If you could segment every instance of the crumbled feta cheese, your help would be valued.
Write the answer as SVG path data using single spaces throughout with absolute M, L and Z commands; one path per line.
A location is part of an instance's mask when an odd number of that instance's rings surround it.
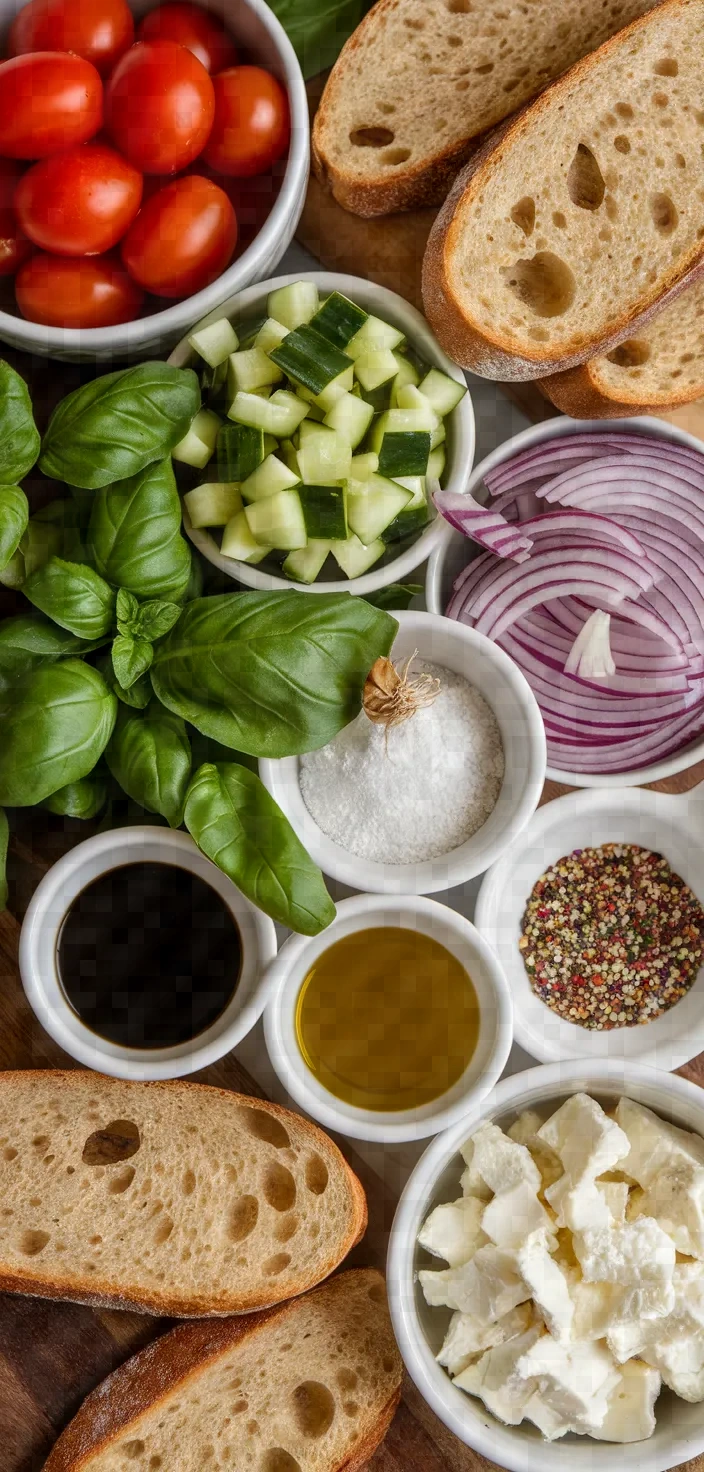
M 573 1305 L 572 1337 L 576 1340 L 597 1340 L 605 1337 L 612 1323 L 617 1319 L 623 1292 L 617 1284 L 584 1281 L 578 1268 L 568 1273 L 569 1290 Z
M 579 1092 L 568 1100 L 539 1128 L 539 1138 L 553 1148 L 560 1157 L 564 1171 L 570 1178 L 573 1186 L 586 1178 L 592 1179 L 610 1170 L 627 1155 L 629 1148 L 628 1138 L 618 1124 L 608 1117 L 598 1103 L 585 1094 Z
M 456 1312 L 453 1316 L 443 1345 L 436 1358 L 439 1363 L 447 1368 L 451 1376 L 456 1376 L 469 1365 L 475 1357 L 488 1349 L 501 1344 L 526 1332 L 533 1318 L 533 1311 L 530 1303 L 524 1303 L 511 1311 L 493 1324 L 488 1324 L 472 1315 Z
M 608 1396 L 618 1382 L 619 1373 L 607 1348 L 590 1342 L 558 1343 L 552 1335 L 546 1334 L 517 1360 L 516 1371 L 526 1380 L 535 1380 L 542 1400 L 551 1410 L 577 1430 L 588 1431 L 600 1425 L 606 1415 Z
M 562 1163 L 555 1151 L 540 1138 L 538 1132 L 542 1124 L 542 1117 L 533 1111 L 524 1111 L 507 1131 L 508 1136 L 517 1143 L 526 1146 L 539 1170 L 541 1177 L 543 1191 L 554 1183 L 563 1173 Z
M 704 1140 L 690 1132 L 678 1128 L 662 1120 L 650 1110 L 630 1099 L 621 1098 L 616 1109 L 616 1117 L 629 1142 L 629 1153 L 621 1163 L 623 1170 L 641 1186 L 648 1187 L 663 1168 L 679 1163 L 691 1162 L 696 1165 L 704 1165 Z
M 523 1413 L 524 1418 L 533 1422 L 549 1442 L 560 1438 L 575 1429 L 568 1420 L 553 1410 L 544 1400 L 540 1393 L 536 1391 L 531 1396 L 524 1406 Z
M 538 1310 L 552 1335 L 559 1340 L 569 1338 L 574 1310 L 565 1275 L 549 1253 L 544 1232 L 536 1231 L 530 1235 L 516 1253 L 517 1267 Z
M 486 1124 L 473 1137 L 472 1169 L 479 1175 L 494 1193 L 506 1191 L 522 1183 L 529 1185 L 537 1195 L 541 1185 L 540 1174 L 526 1147 L 515 1143 L 505 1135 L 501 1129 L 494 1125 Z
M 691 1403 L 697 1403 L 704 1400 L 704 1350 L 701 1335 L 691 1336 L 668 1345 L 658 1344 L 649 1347 L 643 1351 L 643 1357 L 647 1363 L 659 1371 L 665 1384 L 681 1398 Z
M 484 1234 L 498 1246 L 507 1249 L 518 1247 L 531 1233 L 538 1231 L 552 1235 L 553 1223 L 532 1186 L 523 1180 L 512 1188 L 498 1193 L 484 1209 L 481 1221 L 481 1227 Z
M 628 1443 L 644 1440 L 651 1436 L 655 1429 L 654 1405 L 661 1388 L 661 1377 L 657 1371 L 635 1360 L 621 1369 L 618 1383 L 611 1392 L 605 1417 L 600 1426 L 592 1428 L 591 1435 L 599 1440 Z
M 575 1186 L 566 1173 L 545 1192 L 547 1201 L 556 1214 L 558 1227 L 568 1229 L 573 1232 L 582 1231 L 609 1225 L 614 1219 L 604 1192 L 591 1179 L 585 1179 Z
M 460 1153 L 465 1161 L 466 1167 L 460 1179 L 460 1186 L 464 1196 L 476 1197 L 486 1202 L 491 1198 L 492 1192 L 474 1167 L 473 1159 L 474 1155 L 474 1144 L 472 1139 L 468 1139 L 462 1147 Z
M 665 1165 L 645 1190 L 640 1204 L 642 1213 L 655 1219 L 672 1238 L 679 1253 L 704 1260 L 704 1167 L 690 1160 L 676 1159 Z
M 454 1379 L 454 1385 L 482 1399 L 487 1408 L 505 1424 L 518 1425 L 523 1418 L 524 1408 L 535 1387 L 535 1379 L 527 1379 L 517 1371 L 517 1363 L 543 1335 L 542 1326 L 536 1325 L 520 1336 L 487 1351 L 478 1362 L 470 1366 Z
M 476 1198 L 469 1196 L 461 1198 L 455 1203 L 440 1205 L 431 1212 L 419 1234 L 418 1243 L 434 1256 L 438 1257 L 449 1263 L 451 1267 L 457 1267 L 470 1260 L 480 1246 L 485 1245 L 488 1239 L 480 1226 L 485 1204 Z
M 503 1251 L 491 1244 L 479 1249 L 471 1261 L 457 1268 L 440 1271 L 421 1270 L 419 1280 L 427 1302 L 432 1306 L 445 1306 L 477 1317 L 487 1323 L 495 1322 L 530 1297 L 530 1292 L 517 1270 L 514 1255 Z
M 644 1217 L 633 1223 L 623 1223 L 575 1234 L 574 1245 L 585 1280 L 617 1283 L 626 1291 L 624 1298 L 624 1316 L 628 1318 L 653 1317 L 670 1312 L 674 1303 L 673 1276 L 675 1261 L 675 1245 L 654 1219 Z

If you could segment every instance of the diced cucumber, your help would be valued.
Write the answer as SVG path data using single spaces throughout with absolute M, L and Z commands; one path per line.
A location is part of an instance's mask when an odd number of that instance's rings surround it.
M 446 441 L 446 429 L 443 421 L 440 421 L 436 429 L 432 432 L 431 439 L 431 453 Z
M 426 375 L 420 384 L 420 390 L 429 401 L 437 414 L 442 418 L 453 411 L 467 393 L 467 387 L 462 385 L 439 370 L 432 368 Z
M 231 482 L 204 483 L 184 495 L 184 504 L 187 510 L 191 525 L 195 529 L 207 527 L 225 526 L 242 508 L 242 499 L 239 485 Z
M 365 392 L 372 392 L 390 379 L 395 377 L 397 369 L 396 360 L 392 351 L 388 349 L 380 349 L 362 354 L 355 360 L 355 373 Z
M 417 385 L 419 381 L 419 373 L 409 358 L 402 353 L 394 352 L 394 357 L 397 364 L 397 371 L 391 387 L 390 407 L 397 407 L 397 395 L 399 390 L 409 384 Z
M 346 513 L 346 492 L 344 487 L 337 485 L 311 485 L 303 484 L 298 487 L 308 536 L 313 539 L 344 540 L 349 536 Z
M 290 329 L 272 317 L 268 317 L 254 338 L 254 345 L 267 355 L 273 348 L 278 347 L 287 335 Z
M 279 457 L 288 467 L 293 472 L 300 477 L 300 470 L 298 459 L 297 451 L 292 439 L 288 438 L 281 442 L 278 448 Z
M 311 326 L 324 337 L 343 349 L 360 330 L 368 319 L 368 314 L 344 295 L 335 291 L 324 302 L 311 320 Z
M 353 391 L 354 383 L 354 367 L 352 365 L 330 382 L 322 392 L 314 397 L 314 404 L 325 412 L 329 411 L 337 400 L 345 393 Z
M 379 465 L 378 455 L 369 452 L 352 457 L 350 471 L 350 478 L 356 480 L 363 481 L 368 479 L 378 471 Z
M 317 395 L 351 366 L 350 359 L 337 347 L 318 334 L 309 326 L 301 326 L 288 334 L 280 346 L 272 350 L 271 357 L 274 362 L 287 376 Z
M 384 530 L 412 499 L 412 493 L 398 484 L 376 474 L 367 481 L 359 483 L 349 483 L 347 505 L 349 527 L 365 545 L 369 545 L 379 538 Z
M 324 423 L 338 433 L 342 439 L 354 449 L 360 444 L 368 430 L 374 414 L 373 407 L 351 393 L 342 393 L 325 416 Z
M 427 495 L 425 478 L 421 476 L 400 476 L 396 478 L 398 484 L 411 492 L 411 499 L 407 504 L 405 510 L 409 510 L 414 509 L 419 506 L 427 505 Z
M 288 551 L 304 548 L 307 543 L 307 535 L 301 502 L 297 490 L 290 489 L 280 491 L 275 494 L 246 507 L 245 514 L 252 536 L 264 546 Z
M 265 458 L 264 436 L 261 428 L 237 423 L 222 426 L 218 434 L 217 445 L 218 472 L 223 482 L 241 482 L 247 478 Z
M 306 547 L 289 553 L 283 562 L 282 570 L 287 577 L 302 583 L 309 584 L 314 582 L 322 569 L 331 549 L 328 542 L 321 540 L 309 540 Z
M 430 450 L 431 434 L 425 431 L 407 433 L 387 432 L 384 436 L 379 453 L 379 473 L 397 480 L 402 476 L 422 476 L 426 474 Z
M 224 396 L 224 392 L 227 379 L 228 364 L 226 359 L 213 369 L 204 363 L 201 375 L 201 388 L 202 392 L 210 403 L 218 403 Z
M 238 349 L 239 341 L 236 332 L 227 318 L 222 318 L 192 334 L 188 339 L 189 344 L 212 369 L 216 368 Z
M 444 472 L 446 461 L 446 454 L 443 446 L 439 445 L 437 448 L 432 450 L 428 461 L 427 474 L 427 478 L 439 481 Z
M 260 501 L 298 484 L 299 476 L 274 454 L 270 454 L 241 485 L 241 493 L 244 500 L 248 502 Z
M 251 392 L 258 388 L 279 382 L 283 376 L 282 371 L 268 354 L 264 353 L 258 346 L 230 354 L 228 361 L 228 389 L 232 398 L 239 392 Z
M 365 572 L 379 560 L 386 550 L 384 543 L 379 539 L 368 545 L 363 544 L 359 538 L 353 534 L 344 542 L 337 542 L 330 547 L 334 557 L 343 572 L 351 579 L 361 576 Z
M 273 385 L 265 385 L 251 390 L 248 392 L 253 396 L 268 400 L 271 397 Z
M 382 540 L 387 544 L 400 540 L 420 531 L 432 520 L 430 509 L 427 504 L 420 506 L 408 506 L 386 527 L 382 534 Z
M 255 540 L 250 530 L 244 509 L 233 517 L 226 525 L 223 534 L 221 546 L 221 551 L 224 556 L 248 563 L 255 564 L 263 560 L 269 549 Z
M 287 390 L 275 390 L 268 399 L 261 399 L 257 392 L 251 393 L 238 392 L 229 411 L 229 417 L 258 428 L 277 438 L 290 438 L 295 432 L 302 420 L 308 416 L 311 407 L 296 395 Z
M 408 383 L 399 388 L 397 396 L 399 409 L 418 410 L 430 419 L 432 417 L 433 427 L 438 421 L 439 417 L 433 409 L 429 401 L 416 385 Z
M 205 467 L 213 453 L 222 421 L 212 410 L 202 409 L 195 415 L 187 433 L 171 452 L 173 459 L 199 469 Z
M 385 349 L 392 350 L 399 347 L 403 340 L 403 333 L 389 324 L 370 314 L 364 324 L 350 341 L 346 349 L 349 356 L 355 360 L 364 354 Z
M 332 429 L 324 426 L 310 425 L 305 421 L 301 426 L 298 459 L 303 483 L 310 485 L 329 485 L 335 482 L 345 480 L 349 477 L 351 460 L 351 447 Z
M 291 330 L 308 323 L 317 311 L 319 304 L 318 287 L 312 282 L 299 281 L 270 293 L 267 300 L 267 314 Z
M 429 432 L 432 437 L 437 421 L 434 411 L 428 405 L 426 410 L 400 408 L 387 411 L 374 422 L 369 437 L 370 448 L 376 453 L 380 453 L 384 436 L 388 433 L 404 433 Z M 431 437 L 431 449 L 433 448 Z

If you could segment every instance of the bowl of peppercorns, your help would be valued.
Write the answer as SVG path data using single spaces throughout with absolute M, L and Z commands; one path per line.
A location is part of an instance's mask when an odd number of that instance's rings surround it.
M 677 796 L 636 788 L 574 791 L 542 807 L 482 880 L 474 922 L 500 959 L 513 995 L 515 1039 L 535 1058 L 543 1063 L 578 1058 L 619 1058 L 674 1071 L 704 1050 L 704 783 L 686 794 Z

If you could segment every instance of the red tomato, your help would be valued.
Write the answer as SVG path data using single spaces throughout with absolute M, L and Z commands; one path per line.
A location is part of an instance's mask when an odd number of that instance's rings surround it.
M 13 158 L 36 159 L 89 140 L 102 125 L 103 91 L 100 77 L 93 65 L 80 57 L 62 53 L 38 52 L 20 56 L 0 64 L 0 154 Z
M 37 253 L 19 269 L 15 284 L 17 304 L 25 319 L 56 327 L 77 328 L 106 327 L 133 320 L 138 316 L 144 294 L 124 271 L 117 256 L 109 256 L 81 259 Z
M 103 75 L 107 75 L 120 57 L 132 43 L 134 36 L 134 21 L 126 0 L 30 0 L 18 14 L 10 30 L 8 47 L 10 56 L 39 51 L 72 52 L 91 62 Z
M 263 172 L 285 153 L 289 143 L 290 129 L 288 101 L 285 91 L 275 77 L 259 67 L 243 66 L 229 69 L 213 79 L 215 94 L 215 120 L 204 154 L 207 164 L 216 171 L 226 175 L 249 177 Z
M 70 256 L 98 255 L 110 250 L 121 239 L 137 214 L 142 199 L 142 176 L 135 168 L 111 148 L 101 144 L 88 144 L 50 157 L 39 162 L 29 169 L 18 186 L 15 196 L 15 208 L 20 225 L 33 242 L 44 249 Z
M 144 17 L 137 31 L 137 39 L 145 41 L 169 40 L 178 43 L 192 51 L 211 74 L 237 64 L 237 55 L 234 45 L 222 23 L 207 11 L 187 0 L 174 0 L 160 6 Z
M 170 41 L 134 44 L 118 64 L 106 91 L 106 119 L 108 130 L 118 148 L 141 172 L 172 174 L 184 168 L 201 153 L 210 133 L 214 114 L 213 84 L 203 65 L 189 50 Z
M 14 194 L 22 172 L 21 165 L 11 160 L 0 159 L 0 278 L 14 274 L 20 264 L 31 252 L 31 244 L 19 227 L 13 205 Z
M 211 181 L 198 175 L 191 175 L 170 183 L 147 201 L 122 243 L 122 258 L 131 276 L 148 291 L 166 297 L 184 297 L 199 291 L 219 276 L 229 263 L 237 241 L 237 221 L 233 208 L 223 190 Z

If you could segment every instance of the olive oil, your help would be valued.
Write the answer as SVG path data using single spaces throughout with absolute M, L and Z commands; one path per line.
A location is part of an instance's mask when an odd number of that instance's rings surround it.
M 473 1056 L 479 1035 L 480 1017 L 476 993 L 468 973 L 456 957 L 432 937 L 408 928 L 384 927 L 357 932 L 338 941 L 320 956 L 302 983 L 297 1002 L 295 1022 L 297 1040 L 307 1066 L 328 1091 L 350 1105 L 381 1112 L 413 1109 L 435 1100 L 458 1081 Z

